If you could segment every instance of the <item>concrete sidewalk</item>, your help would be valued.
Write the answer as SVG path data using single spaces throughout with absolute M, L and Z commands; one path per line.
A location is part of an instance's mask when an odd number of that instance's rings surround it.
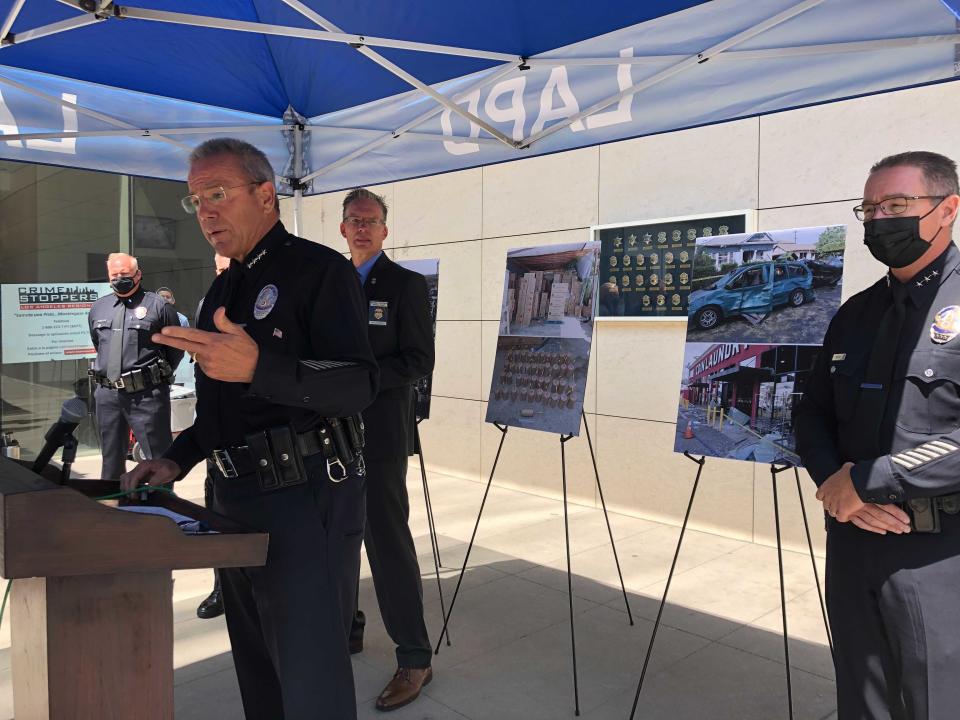
M 388 716 L 396 720 L 552 720 L 575 716 L 562 502 L 494 486 L 489 497 L 450 626 L 451 647 L 444 644 L 434 662 L 435 679 L 417 702 Z M 660 720 L 764 720 L 787 716 L 776 549 L 688 530 L 636 717 Z M 570 504 L 570 530 L 581 718 L 626 720 L 680 529 L 676 527 L 621 515 L 610 515 L 635 624 L 629 625 L 602 512 Z M 198 620 L 194 609 L 211 587 L 211 571 L 195 570 L 174 573 L 176 720 L 236 720 L 243 717 L 224 620 Z M 834 681 L 809 555 L 784 552 L 795 718 L 835 718 Z M 441 581 L 448 608 L 485 486 L 432 472 L 429 478 L 442 562 Z M 366 558 L 361 574 L 361 607 L 367 612 L 366 648 L 353 659 L 360 718 L 384 718 L 374 708 L 374 699 L 395 670 L 393 648 L 381 624 Z M 420 555 L 428 627 L 435 642 L 443 621 L 418 466 L 410 466 L 411 526 Z M 8 618 L 0 629 L 0 719 L 13 717 Z M 202 478 L 196 470 L 178 488 L 181 495 L 202 503 Z M 95 459 L 83 462 L 96 474 Z

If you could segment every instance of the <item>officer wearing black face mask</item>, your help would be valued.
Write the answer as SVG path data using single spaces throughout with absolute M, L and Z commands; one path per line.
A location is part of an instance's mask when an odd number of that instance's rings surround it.
M 153 343 L 151 336 L 167 325 L 180 326 L 175 308 L 159 295 L 140 288 L 142 276 L 134 257 L 121 253 L 113 253 L 107 259 L 108 274 L 114 293 L 100 298 L 92 306 L 88 318 L 91 337 L 98 354 L 90 371 L 95 387 L 96 412 L 103 459 L 101 478 L 115 479 L 124 473 L 131 427 L 147 458 L 159 457 L 172 443 L 169 384 L 184 352 Z
M 839 719 L 956 718 L 960 702 L 960 624 L 956 623 L 960 576 L 960 253 L 951 240 L 959 203 L 956 164 L 948 158 L 929 152 L 908 152 L 883 159 L 872 167 L 856 217 L 864 221 L 865 243 L 873 256 L 890 269 L 884 279 L 846 301 L 831 323 L 806 392 L 794 415 L 798 452 L 816 484 L 827 518 L 827 602 L 835 650 Z

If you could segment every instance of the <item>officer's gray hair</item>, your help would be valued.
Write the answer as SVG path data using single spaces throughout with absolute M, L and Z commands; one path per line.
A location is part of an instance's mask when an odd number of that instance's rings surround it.
M 122 253 L 118 252 L 116 253 L 110 253 L 107 257 L 106 263 L 109 267 L 110 262 L 116 259 L 122 259 L 129 258 L 132 262 L 132 267 L 135 274 L 139 269 L 137 258 L 127 253 Z
M 951 195 L 960 193 L 956 163 L 949 158 L 940 154 L 928 151 L 909 151 L 883 158 L 871 167 L 871 174 L 877 171 L 890 168 L 905 166 L 916 167 L 922 171 L 928 192 L 935 195 Z
M 376 202 L 382 210 L 382 218 L 386 223 L 388 209 L 383 197 L 365 188 L 355 188 L 348 193 L 343 201 L 343 217 L 346 218 L 346 209 L 352 202 L 363 200 L 367 200 Z
M 267 156 L 258 148 L 249 143 L 235 138 L 224 137 L 207 140 L 193 150 L 187 160 L 190 167 L 200 161 L 219 156 L 228 155 L 236 158 L 245 174 L 250 178 L 251 182 L 261 183 L 266 182 L 274 183 L 275 173 Z M 279 198 L 277 198 L 275 208 L 279 211 Z

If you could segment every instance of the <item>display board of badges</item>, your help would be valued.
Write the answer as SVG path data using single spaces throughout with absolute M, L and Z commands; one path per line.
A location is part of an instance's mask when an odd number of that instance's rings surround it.
M 591 228 L 593 240 L 600 242 L 601 248 L 597 318 L 601 320 L 625 319 L 685 320 L 688 314 L 688 297 L 694 289 L 694 262 L 697 240 L 701 238 L 746 233 L 755 227 L 755 212 L 740 210 L 595 226 Z

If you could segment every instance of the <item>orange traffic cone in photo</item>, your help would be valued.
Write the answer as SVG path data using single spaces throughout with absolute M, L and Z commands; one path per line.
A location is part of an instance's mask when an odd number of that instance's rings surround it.
M 694 439 L 694 434 L 692 428 L 692 420 L 688 420 L 687 426 L 683 434 L 683 439 Z

